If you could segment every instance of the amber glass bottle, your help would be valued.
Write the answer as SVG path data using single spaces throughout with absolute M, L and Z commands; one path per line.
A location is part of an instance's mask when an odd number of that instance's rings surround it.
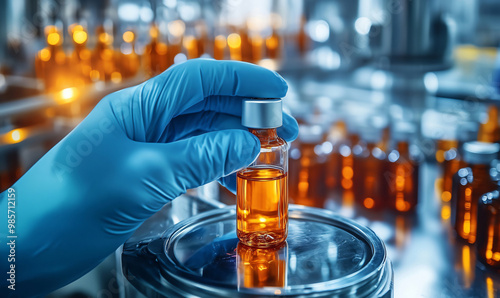
M 288 252 L 286 241 L 279 246 L 270 248 L 255 248 L 246 246 L 239 243 L 236 250 L 237 254 L 237 264 L 238 288 L 286 287 L 286 275 Z
M 297 145 L 298 154 L 291 155 L 290 164 L 290 177 L 289 196 L 293 203 L 303 205 L 317 207 L 323 207 L 325 201 L 327 196 L 327 190 L 325 182 L 327 157 L 323 152 L 322 147 L 323 129 L 317 125 L 299 125 L 299 135 Z
M 500 193 L 498 189 L 496 190 L 485 194 L 479 199 L 478 206 L 477 242 L 477 252 L 479 260 L 486 265 L 500 270 Z
M 389 153 L 387 159 L 388 161 L 387 170 L 384 175 L 387 184 L 389 208 L 399 212 L 408 212 L 414 210 L 418 202 L 419 169 L 419 165 L 423 158 L 419 151 L 413 150 L 410 154 L 410 142 L 416 134 L 416 130 L 414 126 L 402 123 L 394 128 L 393 137 L 395 144 Z
M 477 213 L 477 206 L 479 197 L 485 193 L 495 190 L 497 184 L 490 178 L 490 164 L 496 157 L 500 149 L 499 144 L 479 142 L 466 142 L 463 147 L 464 160 L 468 167 L 460 169 L 454 177 L 452 196 L 452 222 L 456 231 L 458 236 L 466 240 L 470 243 L 475 243 L 476 239 Z
M 263 248 L 275 246 L 286 240 L 288 229 L 288 186 L 287 182 L 288 162 L 288 144 L 277 135 L 276 128 L 282 125 L 282 106 L 281 99 L 276 100 L 272 99 L 266 100 L 250 99 L 243 102 L 242 124 L 250 128 L 250 132 L 257 136 L 261 143 L 261 151 L 256 160 L 246 168 L 237 172 L 237 235 L 241 242 L 248 246 Z
M 382 140 L 382 130 L 371 127 L 364 127 L 361 132 L 361 141 L 353 147 L 354 163 L 354 176 L 353 180 L 354 184 L 354 194 L 356 202 L 368 209 L 384 209 L 387 205 L 387 195 L 385 179 L 383 175 L 386 155 L 376 144 Z

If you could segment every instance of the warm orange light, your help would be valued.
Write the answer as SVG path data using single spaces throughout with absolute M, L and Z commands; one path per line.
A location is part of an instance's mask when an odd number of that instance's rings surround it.
M 11 138 L 14 143 L 16 143 L 20 141 L 21 141 L 21 131 L 18 129 L 14 129 L 16 130 L 11 131 Z
M 374 207 L 374 201 L 373 199 L 368 197 L 364 199 L 363 204 L 367 209 L 370 209 Z
M 110 35 L 108 33 L 104 32 L 99 34 L 99 41 L 102 43 L 107 44 L 111 43 L 112 40 Z
M 99 80 L 100 76 L 99 70 L 95 70 L 95 69 L 90 71 L 89 75 L 91 79 L 91 80 L 95 81 Z
M 441 209 L 441 216 L 443 220 L 448 220 L 450 218 L 451 214 L 451 209 L 449 205 L 443 205 Z
M 51 57 L 51 51 L 45 48 L 41 50 L 40 49 L 39 56 L 42 61 L 49 61 Z
M 151 38 L 156 39 L 158 36 L 158 28 L 156 26 L 152 26 L 149 31 L 149 33 L 151 37 Z
M 229 35 L 227 39 L 228 46 L 231 48 L 239 48 L 241 45 L 241 39 L 240 35 L 236 33 L 233 33 Z
M 347 166 L 342 169 L 342 176 L 346 179 L 352 179 L 353 175 L 353 171 L 352 167 Z
M 82 44 L 87 41 L 87 33 L 85 31 L 81 30 L 74 30 L 73 36 L 73 40 L 78 44 Z
M 353 185 L 353 181 L 349 179 L 342 179 L 341 184 L 344 190 L 345 189 L 351 189 Z
M 471 256 L 470 247 L 467 245 L 463 245 L 462 250 L 462 263 L 464 274 L 464 284 L 465 288 L 470 288 L 472 282 L 474 278 L 474 271 L 472 270 L 471 261 Z
M 180 37 L 184 34 L 185 30 L 185 25 L 183 21 L 179 20 L 177 20 L 170 22 L 168 25 L 168 29 L 171 35 L 172 35 L 175 37 Z
M 493 280 L 492 281 L 491 277 L 487 277 L 486 280 L 487 294 L 487 298 L 494 298 L 495 296 L 495 292 Z
M 113 72 L 111 75 L 111 81 L 114 83 L 120 83 L 122 81 L 122 77 L 121 73 L 117 72 Z
M 442 196 L 441 194 L 442 201 L 447 202 L 449 202 L 451 199 L 451 192 L 447 191 L 443 191 Z
M 277 48 L 279 44 L 279 41 L 277 36 L 272 36 L 266 39 L 266 47 L 271 50 L 273 50 Z
M 78 92 L 77 93 L 78 90 L 74 87 L 70 87 L 72 88 L 66 88 L 60 91 L 58 95 L 57 100 L 59 104 L 63 104 L 68 103 L 74 101 Z
M 160 55 L 165 55 L 167 54 L 168 46 L 164 43 L 160 43 L 156 44 L 156 52 Z
M 124 42 L 128 43 L 132 43 L 134 41 L 135 37 L 134 33 L 131 31 L 127 31 L 125 32 L 124 32 L 122 37 L 123 37 Z
M 54 32 L 47 34 L 47 42 L 48 44 L 53 46 L 58 45 L 60 41 L 60 37 L 59 33 L 55 32 Z
M 215 44 L 216 48 L 221 49 L 225 48 L 226 46 L 226 40 L 225 36 L 221 35 L 219 35 L 215 37 Z

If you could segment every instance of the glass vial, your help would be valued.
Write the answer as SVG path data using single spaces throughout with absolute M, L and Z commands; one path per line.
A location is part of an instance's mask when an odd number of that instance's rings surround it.
M 327 197 L 327 192 L 325 180 L 326 172 L 326 166 L 327 156 L 323 152 L 323 129 L 318 125 L 303 125 L 299 125 L 299 133 L 298 140 L 294 142 L 296 147 L 291 149 L 290 158 L 290 181 L 289 196 L 293 203 L 302 205 L 323 208 Z
M 490 164 L 496 157 L 500 149 L 500 145 L 495 143 L 473 142 L 466 142 L 463 147 L 464 160 L 468 167 L 460 169 L 454 177 L 452 195 L 452 222 L 456 231 L 458 236 L 466 240 L 470 243 L 476 243 L 477 210 L 478 200 L 482 194 L 492 191 L 496 189 L 496 184 L 490 176 Z
M 386 153 L 377 145 L 382 139 L 382 130 L 377 128 L 369 127 L 363 127 L 361 134 L 362 139 L 358 144 L 353 147 L 354 162 L 353 163 L 354 175 L 353 180 L 355 185 L 354 190 L 355 200 L 367 209 L 384 209 L 387 205 L 387 194 L 384 174 Z
M 276 246 L 286 240 L 288 229 L 288 185 L 287 181 L 288 163 L 288 146 L 286 141 L 277 136 L 276 128 L 282 126 L 282 99 L 269 99 L 263 100 L 251 99 L 243 101 L 242 125 L 248 127 L 250 132 L 257 136 L 261 143 L 260 153 L 256 160 L 246 168 L 237 172 L 237 236 L 244 245 L 261 248 Z
M 477 244 L 477 252 L 479 260 L 486 265 L 495 268 L 500 269 L 500 194 L 498 190 L 495 190 L 484 195 L 479 199 L 478 206 Z
M 412 123 L 402 122 L 394 126 L 393 131 L 393 138 L 394 144 L 392 149 L 387 156 L 387 170 L 384 175 L 388 188 L 389 208 L 398 212 L 410 212 L 415 210 L 418 200 L 419 170 L 419 163 L 423 160 L 423 156 L 416 146 L 410 144 L 412 139 L 416 137 L 416 128 Z

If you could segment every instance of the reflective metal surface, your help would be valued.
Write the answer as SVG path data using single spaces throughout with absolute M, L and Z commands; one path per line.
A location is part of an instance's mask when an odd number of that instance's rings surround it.
M 173 295 L 203 297 L 225 297 L 229 296 L 246 297 L 268 295 L 330 297 L 354 296 L 359 297 L 391 297 L 393 285 L 392 265 L 386 257 L 385 246 L 374 232 L 352 221 L 343 218 L 329 211 L 306 207 L 291 205 L 289 234 L 286 245 L 278 250 L 241 248 L 235 234 L 235 207 L 228 207 L 203 213 L 180 223 L 166 231 L 164 237 L 147 245 L 146 251 L 155 255 L 159 262 L 162 275 L 162 287 L 156 290 L 167 296 Z M 258 286 L 266 285 L 261 281 L 267 279 L 275 281 L 271 285 L 257 288 L 248 286 L 259 280 Z

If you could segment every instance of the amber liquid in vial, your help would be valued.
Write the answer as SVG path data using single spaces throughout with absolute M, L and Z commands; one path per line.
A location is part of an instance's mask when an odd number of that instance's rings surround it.
M 500 269 L 500 195 L 498 189 L 482 196 L 479 201 L 478 206 L 477 242 L 477 251 L 479 260 L 485 264 L 494 268 Z
M 287 183 L 287 174 L 281 169 L 269 165 L 260 167 L 251 167 L 238 172 L 237 177 L 237 236 L 245 245 L 256 247 L 270 247 L 278 245 L 286 239 L 287 235 L 288 206 Z
M 454 213 L 454 221 L 455 229 L 458 235 L 472 244 L 476 242 L 477 212 L 478 200 L 482 194 L 495 190 L 496 186 L 494 182 L 490 178 L 488 165 L 471 165 L 471 167 L 460 169 L 456 176 L 454 177 L 453 196 L 457 199 L 452 203 L 456 205 Z

